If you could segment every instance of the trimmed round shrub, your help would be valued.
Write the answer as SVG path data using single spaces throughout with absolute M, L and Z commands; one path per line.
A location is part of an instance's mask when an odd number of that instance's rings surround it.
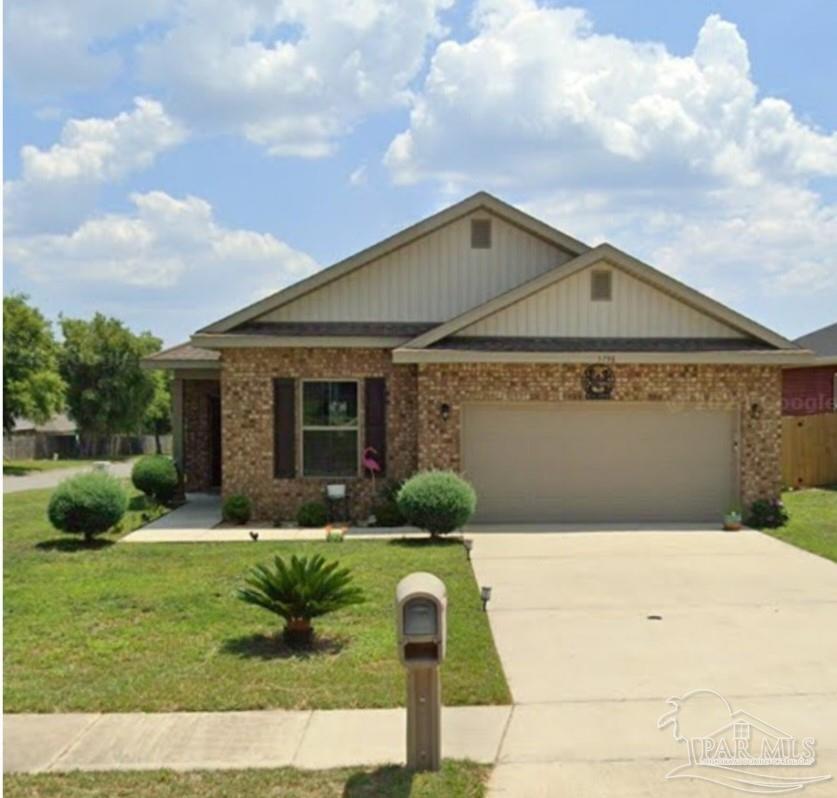
M 426 471 L 415 475 L 404 484 L 398 493 L 397 500 L 398 508 L 408 523 L 428 531 L 434 536 L 449 533 L 465 525 L 475 511 L 477 498 L 473 487 L 458 475 L 449 471 Z
M 127 494 L 119 480 L 104 473 L 92 472 L 74 476 L 60 483 L 51 496 L 47 510 L 50 523 L 61 531 L 73 534 L 81 534 L 88 540 L 109 530 L 121 521 L 127 511 L 128 503 Z
M 328 521 L 328 512 L 324 502 L 313 501 L 305 503 L 299 508 L 296 518 L 297 524 L 301 527 L 324 527 Z
M 785 525 L 789 519 L 787 511 L 783 503 L 777 499 L 761 499 L 753 502 L 750 507 L 750 511 L 746 522 L 748 526 L 759 529 L 772 528 L 778 528 Z
M 142 457 L 134 464 L 131 477 L 133 485 L 147 496 L 159 503 L 166 503 L 172 500 L 176 494 L 178 486 L 178 476 L 176 467 L 172 459 L 163 455 L 148 455 Z
M 238 494 L 229 496 L 223 503 L 222 510 L 222 516 L 225 521 L 241 525 L 245 524 L 250 520 L 252 512 L 252 507 L 250 499 L 243 495 Z

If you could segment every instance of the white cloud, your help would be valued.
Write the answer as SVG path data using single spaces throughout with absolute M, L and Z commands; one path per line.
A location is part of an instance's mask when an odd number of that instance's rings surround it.
M 143 78 L 164 90 L 180 113 L 201 129 L 236 132 L 278 156 L 322 157 L 333 151 L 335 141 L 366 115 L 407 101 L 409 85 L 422 67 L 428 42 L 442 33 L 437 14 L 453 0 L 322 0 L 316 3 L 305 0 L 183 0 L 165 33 L 157 40 L 148 39 L 138 47 Z
M 352 171 L 349 176 L 349 184 L 355 187 L 366 185 L 368 181 L 368 173 L 366 164 L 362 164 Z
M 173 5 L 175 0 L 143 0 L 139 2 L 121 2 L 110 0 L 8 0 L 5 9 L 5 53 L 7 73 L 12 84 L 26 96 L 56 96 L 65 91 L 100 88 L 115 79 L 125 64 L 118 48 L 112 45 L 115 37 L 140 30 L 148 23 L 162 18 Z
M 750 75 L 747 47 L 734 25 L 714 15 L 705 21 L 692 56 L 675 57 L 662 46 L 595 34 L 586 12 L 571 8 L 544 8 L 522 0 L 513 5 L 481 3 L 474 14 L 475 36 L 467 42 L 446 41 L 437 46 L 425 84 L 413 103 L 409 128 L 394 139 L 385 158 L 397 182 L 412 182 L 426 178 L 470 184 L 476 181 L 505 185 L 588 186 L 592 180 L 598 183 L 646 182 L 657 186 L 661 179 L 717 184 L 729 181 L 750 185 L 768 172 L 774 178 L 837 174 L 837 134 L 826 135 L 797 120 L 787 102 L 772 98 L 759 99 Z
M 21 149 L 22 174 L 19 179 L 7 182 L 4 187 L 5 212 L 7 228 L 13 232 L 26 232 L 69 224 L 84 217 L 95 197 L 95 187 L 104 183 L 119 180 L 129 174 L 149 167 L 158 154 L 182 142 L 186 135 L 184 128 L 169 117 L 162 105 L 154 100 L 136 98 L 134 111 L 121 113 L 110 119 L 96 118 L 72 119 L 65 123 L 58 143 L 44 150 L 28 145 Z
M 118 316 L 136 329 L 152 329 L 170 344 L 215 319 L 313 273 L 319 267 L 311 257 L 270 234 L 225 227 L 216 220 L 210 203 L 196 197 L 177 198 L 160 191 L 131 195 L 132 211 L 91 217 L 70 233 L 15 236 L 6 239 L 7 280 L 35 295 L 46 292 L 52 313 L 62 312 L 85 317 L 97 311 Z
M 781 295 L 805 293 L 817 307 L 837 307 L 837 209 L 813 189 L 811 180 L 837 177 L 837 133 L 824 132 L 799 119 L 785 100 L 760 96 L 751 76 L 747 45 L 734 25 L 713 14 L 706 19 L 691 55 L 678 58 L 661 45 L 598 34 L 582 9 L 541 7 L 532 0 L 478 2 L 472 15 L 473 36 L 466 41 L 445 40 L 435 49 L 427 76 L 412 102 L 409 124 L 391 143 L 384 159 L 395 183 L 435 182 L 448 195 L 479 188 L 492 188 L 524 202 L 533 213 L 592 243 L 607 239 L 758 317 L 774 314 Z
M 318 268 L 314 260 L 271 235 L 246 230 L 226 228 L 215 222 L 210 204 L 202 199 L 190 196 L 180 200 L 161 191 L 130 195 L 135 210 L 125 214 L 109 214 L 89 219 L 69 234 L 41 234 L 8 238 L 6 245 L 7 258 L 32 281 L 58 284 L 69 280 L 95 293 L 98 287 L 125 286 L 149 289 L 161 296 L 173 290 L 189 292 L 192 301 L 211 297 L 208 301 L 228 308 L 308 275 Z

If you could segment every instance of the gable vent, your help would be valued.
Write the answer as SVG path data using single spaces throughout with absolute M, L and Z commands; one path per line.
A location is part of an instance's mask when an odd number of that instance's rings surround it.
M 491 219 L 471 219 L 471 247 L 475 249 L 491 249 Z
M 612 272 L 608 270 L 593 270 L 591 273 L 591 301 L 610 301 L 612 297 Z

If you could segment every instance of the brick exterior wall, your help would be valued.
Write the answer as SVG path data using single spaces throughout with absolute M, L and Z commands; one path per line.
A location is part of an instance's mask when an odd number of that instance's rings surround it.
M 210 413 L 209 403 L 210 396 L 220 396 L 220 382 L 216 379 L 183 379 L 183 449 L 185 490 L 190 491 L 206 491 L 213 487 L 212 480 Z
M 384 377 L 387 381 L 387 447 L 386 480 L 406 478 L 416 471 L 417 462 L 416 417 L 416 366 L 394 364 L 388 350 L 344 348 L 322 349 L 245 348 L 223 350 L 221 375 L 222 409 L 223 495 L 242 493 L 252 498 L 256 520 L 293 521 L 300 505 L 307 501 L 324 499 L 325 484 L 332 482 L 346 483 L 350 515 L 355 519 L 367 517 L 384 480 L 378 479 L 375 484 L 367 477 L 333 479 L 299 476 L 293 479 L 274 479 L 273 448 L 274 444 L 273 383 L 274 378 L 315 379 L 363 379 L 369 377 Z M 298 407 L 296 444 L 297 474 L 301 472 L 301 411 Z M 363 388 L 359 392 L 360 442 L 363 447 Z
M 332 480 L 320 478 L 275 479 L 273 475 L 273 378 L 356 379 L 379 377 L 387 378 L 387 479 L 404 479 L 420 468 L 460 468 L 460 416 L 463 403 L 470 401 L 583 401 L 582 364 L 449 364 L 393 365 L 390 351 L 372 349 L 225 349 L 222 358 L 221 386 L 222 406 L 223 494 L 244 493 L 253 500 L 256 520 L 292 520 L 302 502 L 323 499 L 325 485 L 333 480 L 347 483 L 350 515 L 355 519 L 367 516 L 375 497 L 370 478 Z M 780 367 L 758 366 L 614 364 L 616 382 L 612 401 L 673 402 L 739 410 L 740 425 L 739 478 L 742 504 L 746 505 L 757 498 L 778 496 L 780 489 L 782 377 Z M 302 455 L 301 412 L 297 413 L 297 474 Z M 440 416 L 439 405 L 448 403 L 452 411 L 446 423 Z M 363 390 L 358 393 L 362 447 Z
M 734 407 L 740 411 L 739 481 L 742 505 L 746 506 L 757 498 L 778 496 L 781 489 L 781 421 L 782 381 L 781 368 L 766 366 L 680 365 L 614 364 L 615 386 L 612 401 L 674 402 L 722 408 Z M 582 384 L 583 364 L 421 364 L 418 371 L 418 468 L 443 468 L 460 469 L 460 422 L 463 403 L 471 401 L 576 401 L 584 399 Z M 439 405 L 449 403 L 451 410 L 448 421 L 441 419 Z M 751 410 L 754 403 L 759 406 L 755 417 Z

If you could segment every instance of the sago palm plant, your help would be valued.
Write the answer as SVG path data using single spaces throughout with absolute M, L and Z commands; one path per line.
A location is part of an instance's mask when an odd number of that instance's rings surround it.
M 272 565 L 257 565 L 251 569 L 245 579 L 245 586 L 238 590 L 237 595 L 242 601 L 265 609 L 285 619 L 284 636 L 289 643 L 310 643 L 313 631 L 311 620 L 351 605 L 365 601 L 362 591 L 352 584 L 352 573 L 346 568 L 341 568 L 338 561 L 327 562 L 323 556 L 299 557 L 292 555 L 289 563 L 279 556 L 275 557 Z

